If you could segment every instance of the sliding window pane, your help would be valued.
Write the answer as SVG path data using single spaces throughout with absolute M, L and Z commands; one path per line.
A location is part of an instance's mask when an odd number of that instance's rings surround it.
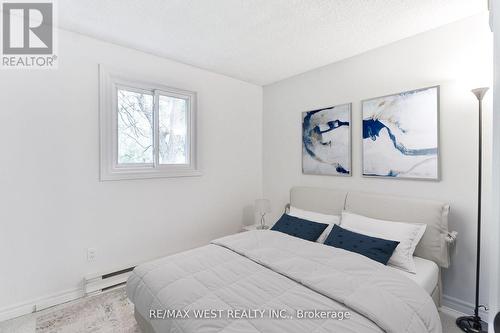
M 118 92 L 118 164 L 136 164 L 153 163 L 154 160 L 153 155 L 153 94 L 141 93 L 119 89 Z
M 188 164 L 187 149 L 187 121 L 188 103 L 185 99 L 162 95 L 159 95 L 159 164 Z

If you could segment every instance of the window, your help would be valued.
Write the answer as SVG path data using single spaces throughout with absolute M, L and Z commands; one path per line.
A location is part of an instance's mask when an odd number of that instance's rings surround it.
M 100 66 L 100 121 L 101 143 L 101 180 L 109 180 L 147 178 L 193 176 L 200 175 L 196 163 L 196 138 L 195 134 L 196 114 L 196 93 L 164 86 L 134 81 L 107 71 Z

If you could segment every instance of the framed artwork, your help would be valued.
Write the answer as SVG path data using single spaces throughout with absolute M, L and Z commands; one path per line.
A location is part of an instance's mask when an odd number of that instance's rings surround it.
M 362 155 L 364 176 L 435 180 L 439 179 L 439 94 L 439 86 L 425 88 L 366 100 L 362 101 L 362 123 L 363 151 Z
M 305 112 L 302 113 L 302 170 L 304 174 L 351 176 L 351 103 Z

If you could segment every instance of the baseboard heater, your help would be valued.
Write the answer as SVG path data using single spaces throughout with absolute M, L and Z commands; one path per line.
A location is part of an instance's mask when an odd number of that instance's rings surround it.
M 135 266 L 114 271 L 109 273 L 87 276 L 84 280 L 84 291 L 85 295 L 95 294 L 120 285 L 124 284 L 127 280 Z

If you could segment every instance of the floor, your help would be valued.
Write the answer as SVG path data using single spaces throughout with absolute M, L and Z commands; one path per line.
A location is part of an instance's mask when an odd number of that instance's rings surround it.
M 86 298 L 65 304 L 7 321 L 0 324 L 0 333 L 103 333 L 141 333 L 135 321 L 133 314 L 133 306 L 127 299 L 124 288 L 121 287 L 96 296 Z M 457 333 L 462 332 L 454 325 L 454 317 L 448 314 L 440 313 L 443 326 L 443 333 Z

